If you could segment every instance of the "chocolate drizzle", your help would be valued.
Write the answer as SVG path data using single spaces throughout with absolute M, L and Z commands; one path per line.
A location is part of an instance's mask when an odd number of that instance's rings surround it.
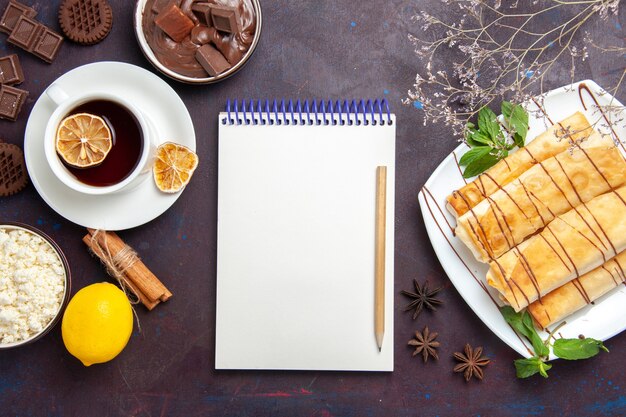
M 490 299 L 495 307 L 499 308 L 500 306 L 489 291 L 484 282 L 477 277 L 459 254 L 434 214 L 433 210 L 429 201 L 429 196 L 441 214 L 443 211 L 430 191 L 426 186 L 422 186 L 422 192 L 426 205 L 432 219 L 451 249 L 470 275 Z M 527 344 L 520 336 L 517 332 L 513 331 L 513 332 L 520 342 L 529 353 L 530 355 L 534 354 L 532 349 Z
M 459 172 L 461 175 L 461 177 L 467 186 L 468 183 L 467 180 L 464 176 L 457 158 L 456 152 L 452 152 L 452 154 Z
M 614 129 L 612 124 L 593 93 L 584 82 L 581 82 L 578 87 L 578 92 L 580 101 L 584 109 L 587 110 L 587 107 L 582 94 L 583 91 L 587 92 L 591 98 L 607 124 L 611 131 L 615 139 L 626 153 L 626 149 Z
M 531 266 L 524 254 L 520 251 L 518 247 L 515 247 L 513 251 L 517 253 L 518 258 L 524 269 L 527 275 L 534 287 L 536 291 L 538 300 L 541 300 L 541 295 L 540 286 L 536 276 L 533 271 Z M 528 298 L 524 292 L 524 291 L 520 289 L 526 299 L 528 304 Z M 515 280 L 511 278 L 511 281 L 515 282 Z
M 544 227 L 547 223 L 541 212 L 538 207 L 535 203 L 533 199 L 533 198 L 540 202 L 540 200 L 530 191 L 527 188 L 524 184 L 520 182 L 521 185 L 528 198 L 528 199 L 535 209 L 542 222 L 542 224 Z
M 587 304 L 591 304 L 592 301 L 584 287 L 580 281 L 579 278 L 575 278 L 575 279 L 571 281 L 574 286 L 579 292 Z
M 451 231 L 452 235 L 455 236 L 456 234 L 454 229 L 451 224 L 448 220 L 442 209 L 441 209 L 438 204 L 437 207 L 440 213 L 444 219 L 446 223 Z M 430 196 L 434 201 L 434 198 L 428 189 L 424 186 L 423 188 Z
M 538 236 L 540 236 L 545 242 L 551 248 L 561 261 L 562 263 L 569 272 L 571 272 L 571 268 L 568 266 L 563 258 L 560 254 L 553 246 L 549 241 L 543 234 L 539 233 Z
M 573 226 L 561 218 L 561 221 L 568 226 L 578 234 L 581 236 L 586 240 L 599 251 L 602 256 L 604 261 L 606 261 L 606 259 L 604 251 L 586 235 L 580 230 L 577 228 Z M 595 234 L 589 225 L 584 217 L 580 215 L 580 214 L 575 208 L 574 210 L 585 223 L 591 231 Z
M 490 208 L 491 208 L 497 223 L 503 236 L 504 236 L 508 246 L 514 245 L 514 239 L 512 231 L 510 226 L 506 219 L 505 215 L 496 201 L 489 196 L 485 197 L 489 203 Z M 511 237 L 511 241 L 510 242 L 508 237 L 500 223 L 500 219 L 497 214 L 495 209 L 497 209 L 500 214 L 505 225 Z M 485 240 L 487 240 L 487 236 L 485 234 Z
M 577 277 L 581 276 L 580 275 L 575 263 L 563 245 L 552 230 L 548 224 L 545 229 L 549 231 L 557 243 L 572 265 L 572 266 Z M 571 271 L 570 267 L 567 271 Z

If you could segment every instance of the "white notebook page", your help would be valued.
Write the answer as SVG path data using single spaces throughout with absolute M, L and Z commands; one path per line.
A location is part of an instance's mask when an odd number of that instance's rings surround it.
M 284 369 L 393 371 L 395 118 L 392 114 L 392 125 L 362 126 L 223 125 L 221 113 L 219 136 L 217 297 L 216 314 L 216 369 Z M 387 166 L 385 333 L 382 350 L 378 350 L 374 334 L 374 268 L 376 167 Z

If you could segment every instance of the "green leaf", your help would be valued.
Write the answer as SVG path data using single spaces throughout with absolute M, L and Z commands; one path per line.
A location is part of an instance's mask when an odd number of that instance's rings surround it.
M 525 333 L 525 328 L 522 322 L 522 314 L 517 312 L 510 306 L 504 306 L 500 308 L 500 311 L 507 323 L 517 331 L 521 333 Z
M 488 107 L 484 107 L 480 109 L 478 116 L 478 126 L 480 131 L 485 134 L 490 138 L 495 141 L 501 133 L 499 123 L 498 123 L 496 114 Z
M 528 114 L 521 105 L 515 104 L 505 101 L 501 105 L 501 110 L 509 128 L 512 132 L 513 140 L 516 146 L 520 147 L 524 146 L 528 128 Z
M 494 142 L 487 135 L 480 131 L 475 131 L 471 133 L 471 139 L 476 142 L 487 145 L 490 145 Z
M 531 342 L 534 350 L 537 355 L 541 357 L 549 356 L 549 348 L 542 340 L 539 336 L 535 329 L 533 324 L 532 319 L 528 311 L 524 311 L 522 316 L 522 320 L 523 324 L 527 331 L 525 335 Z
M 495 155 L 488 154 L 479 159 L 475 160 L 468 164 L 465 168 L 463 174 L 463 178 L 469 178 L 478 175 L 497 163 L 499 159 Z
M 551 369 L 552 365 L 544 362 L 538 357 L 534 357 L 529 359 L 518 359 L 514 361 L 515 366 L 516 370 L 516 376 L 519 378 L 527 378 L 538 373 L 545 378 L 549 378 L 548 377 L 547 371 Z
M 505 119 L 510 119 L 514 105 L 510 102 L 504 100 L 501 104 L 501 111 Z
M 608 350 L 601 341 L 591 338 L 582 339 L 576 338 L 574 339 L 556 339 L 553 346 L 553 350 L 556 356 L 563 359 L 570 360 L 586 359 L 597 355 L 601 349 L 608 352 Z
M 471 149 L 464 154 L 459 161 L 459 165 L 465 166 L 477 160 L 482 158 L 490 152 L 493 148 L 486 146 L 478 146 Z
M 521 148 L 524 144 L 528 130 L 529 122 L 528 114 L 521 105 L 514 105 L 509 121 L 509 123 L 515 131 L 514 140 Z
M 549 354 L 549 349 L 541 339 L 533 326 L 532 319 L 527 311 L 517 313 L 511 306 L 505 306 L 500 308 L 500 310 L 507 323 L 518 332 L 523 335 L 532 343 L 535 354 L 541 357 L 548 356 Z

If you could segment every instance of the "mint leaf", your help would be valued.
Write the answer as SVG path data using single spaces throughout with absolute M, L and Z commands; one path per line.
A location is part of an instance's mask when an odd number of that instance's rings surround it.
M 512 131 L 513 140 L 516 146 L 520 147 L 524 146 L 528 128 L 528 114 L 521 105 L 515 104 L 505 101 L 501 105 L 501 110 L 507 125 Z
M 495 141 L 501 133 L 499 123 L 498 123 L 496 114 L 488 107 L 484 107 L 479 110 L 478 116 L 478 126 L 480 131 L 487 135 L 493 140 Z
M 500 311 L 507 323 L 514 329 L 520 333 L 525 334 L 525 327 L 522 321 L 522 317 L 521 313 L 517 313 L 511 306 L 504 306 L 500 308 Z
M 499 161 L 499 158 L 491 154 L 487 154 L 480 159 L 477 159 L 469 163 L 465 168 L 463 172 L 463 178 L 469 178 L 475 176 L 483 172 L 488 169 Z
M 544 362 L 538 357 L 534 357 L 529 359 L 518 359 L 514 361 L 515 366 L 516 370 L 516 376 L 519 378 L 527 378 L 538 373 L 545 378 L 549 377 L 548 376 L 547 371 L 551 369 L 552 365 Z
M 513 103 L 507 101 L 503 101 L 501 104 L 501 110 L 502 114 L 505 118 L 506 119 L 510 119 L 512 113 L 513 107 Z
M 487 146 L 478 146 L 471 149 L 464 154 L 459 161 L 459 165 L 465 166 L 477 160 L 482 158 L 486 155 L 488 155 L 492 148 Z
M 574 339 L 556 339 L 553 346 L 554 354 L 560 358 L 568 360 L 573 360 L 586 359 L 594 356 L 598 354 L 600 350 L 608 351 L 601 341 L 591 338 L 580 339 L 576 338 Z
M 528 114 L 521 105 L 514 105 L 511 115 L 509 119 L 509 124 L 515 131 L 514 136 L 514 140 L 517 146 L 522 147 L 524 146 L 529 124 Z
M 542 341 L 534 327 L 531 316 L 526 309 L 522 316 L 522 321 L 528 333 L 524 336 L 528 337 L 532 344 L 535 352 L 539 357 L 544 357 L 549 355 L 549 349 L 547 345 Z
M 511 306 L 505 306 L 500 308 L 501 313 L 509 325 L 518 332 L 523 335 L 532 343 L 535 354 L 541 357 L 548 356 L 549 354 L 549 349 L 541 339 L 533 326 L 532 319 L 527 311 L 517 313 Z
M 487 145 L 491 145 L 493 142 L 488 136 L 480 131 L 473 131 L 470 136 L 471 140 L 472 140 L 479 143 Z

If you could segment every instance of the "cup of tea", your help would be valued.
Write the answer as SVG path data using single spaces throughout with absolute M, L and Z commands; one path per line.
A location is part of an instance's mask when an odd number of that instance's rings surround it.
M 46 158 L 55 176 L 68 187 L 85 194 L 101 195 L 127 191 L 135 187 L 149 176 L 150 168 L 149 164 L 155 148 L 156 138 L 152 124 L 138 108 L 126 99 L 118 95 L 107 92 L 93 92 L 82 94 L 70 95 L 57 84 L 52 84 L 45 93 L 57 107 L 48 120 L 44 136 L 44 149 Z M 110 131 L 112 145 L 107 155 L 97 166 L 77 167 L 66 162 L 57 151 L 57 132 L 61 123 L 68 117 L 83 113 L 100 117 L 106 124 Z

